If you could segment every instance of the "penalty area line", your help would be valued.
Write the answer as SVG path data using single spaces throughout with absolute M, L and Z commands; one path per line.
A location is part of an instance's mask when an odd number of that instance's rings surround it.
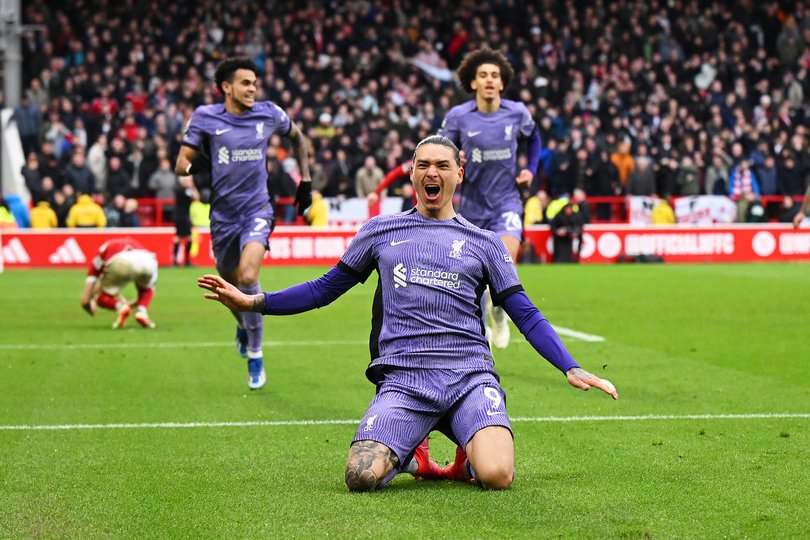
M 184 422 L 138 423 L 78 424 L 48 425 L 0 425 L 0 431 L 53 431 L 121 429 L 183 429 L 249 427 L 321 426 L 338 425 L 358 425 L 360 420 L 348 420 L 334 419 L 332 420 L 297 420 L 275 421 L 213 422 Z M 603 416 L 543 417 L 516 417 L 510 420 L 515 423 L 549 423 L 617 421 L 622 422 L 684 420 L 733 420 L 810 419 L 810 413 L 752 413 L 748 414 L 715 414 Z

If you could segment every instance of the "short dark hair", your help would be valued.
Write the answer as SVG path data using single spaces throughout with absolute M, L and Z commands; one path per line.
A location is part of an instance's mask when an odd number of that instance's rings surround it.
M 469 93 L 474 93 L 471 84 L 475 78 L 478 67 L 483 64 L 493 64 L 499 67 L 501 79 L 504 85 L 504 89 L 509 86 L 514 76 L 514 70 L 506 58 L 501 52 L 486 47 L 474 51 L 465 57 L 457 69 L 457 73 L 463 90 Z
M 236 57 L 229 58 L 221 62 L 217 67 L 215 73 L 215 83 L 220 92 L 224 97 L 224 91 L 222 86 L 223 82 L 227 82 L 232 83 L 235 72 L 240 69 L 244 69 L 252 71 L 258 78 L 259 74 L 258 68 L 255 63 L 249 56 Z
M 448 138 L 442 135 L 436 134 L 427 137 L 421 140 L 415 147 L 412 160 L 415 160 L 416 152 L 422 145 L 430 144 L 434 144 L 448 147 L 453 151 L 454 159 L 459 168 L 461 165 L 461 160 L 459 150 L 455 144 Z

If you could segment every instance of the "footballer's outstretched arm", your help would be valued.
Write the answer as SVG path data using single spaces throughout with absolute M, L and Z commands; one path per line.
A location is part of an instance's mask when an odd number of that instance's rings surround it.
M 335 266 L 318 279 L 292 286 L 283 290 L 269 293 L 265 292 L 253 295 L 246 295 L 234 286 L 218 276 L 208 274 L 198 278 L 198 286 L 212 293 L 203 295 L 208 299 L 218 301 L 230 309 L 237 311 L 253 311 L 268 315 L 286 315 L 300 313 L 328 305 L 359 282 L 357 278 L 339 267 Z
M 554 366 L 564 373 L 570 385 L 586 391 L 592 386 L 598 388 L 611 396 L 614 400 L 619 398 L 617 392 L 613 384 L 609 381 L 598 377 L 581 368 L 569 353 L 556 332 L 548 321 L 532 303 L 524 291 L 520 290 L 512 293 L 503 298 L 499 299 L 502 306 L 511 319 L 533 347 L 539 353 Z

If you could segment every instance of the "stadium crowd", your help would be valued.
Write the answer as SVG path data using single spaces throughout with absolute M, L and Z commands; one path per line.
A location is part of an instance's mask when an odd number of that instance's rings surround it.
M 515 0 L 421 2 L 370 0 L 344 2 L 290 1 L 244 3 L 196 2 L 77 1 L 69 9 L 55 0 L 33 0 L 24 4 L 24 23 L 44 26 L 23 34 L 23 101 L 14 113 L 27 159 L 22 173 L 35 202 L 48 201 L 64 226 L 75 198 L 85 195 L 124 216 L 126 199 L 172 196 L 178 182 L 171 168 L 177 155 L 183 130 L 195 106 L 219 100 L 212 81 L 215 64 L 230 54 L 250 55 L 260 67 L 263 95 L 286 110 L 310 138 L 312 186 L 326 197 L 351 197 L 411 156 L 415 142 L 438 130 L 447 109 L 468 97 L 458 87 L 453 71 L 466 53 L 484 44 L 502 50 L 516 70 L 515 80 L 503 96 L 525 102 L 540 128 L 544 153 L 530 192 L 546 191 L 552 198 L 581 189 L 590 196 L 723 194 L 746 202 L 764 195 L 800 196 L 810 180 L 808 125 L 810 117 L 810 9 L 801 1 L 616 0 L 523 2 Z M 272 138 L 269 156 L 270 181 L 277 196 L 291 196 L 297 180 L 296 162 L 279 136 Z

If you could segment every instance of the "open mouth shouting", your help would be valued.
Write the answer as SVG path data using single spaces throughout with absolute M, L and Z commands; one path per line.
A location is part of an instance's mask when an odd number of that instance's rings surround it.
M 432 182 L 425 183 L 425 195 L 426 201 L 432 202 L 436 202 L 440 197 L 442 188 L 440 184 Z

